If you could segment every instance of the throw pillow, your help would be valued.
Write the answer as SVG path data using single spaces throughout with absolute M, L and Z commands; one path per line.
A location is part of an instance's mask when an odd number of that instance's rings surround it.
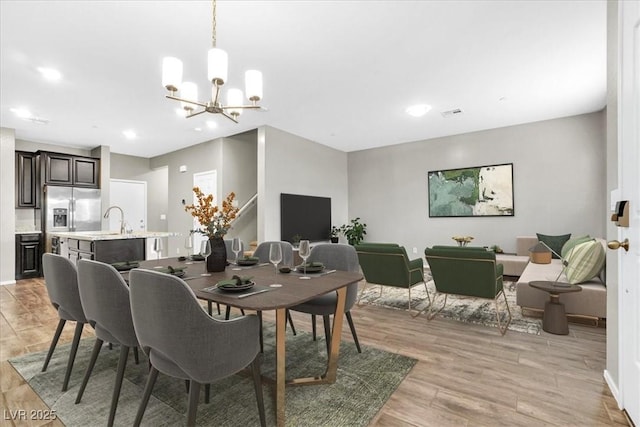
M 567 234 L 563 235 L 553 236 L 536 233 L 539 241 L 541 241 L 551 248 L 554 253 L 552 253 L 552 257 L 559 260 L 559 254 L 561 253 L 563 245 L 571 238 L 571 234 Z
M 583 243 L 592 239 L 589 235 L 579 237 L 571 238 L 563 245 L 560 253 L 563 259 L 567 258 L 571 250 L 577 245 L 581 243 Z
M 594 239 L 575 246 L 569 255 L 565 272 L 569 283 L 574 284 L 585 282 L 597 276 L 604 267 L 606 256 L 605 251 L 601 243 Z

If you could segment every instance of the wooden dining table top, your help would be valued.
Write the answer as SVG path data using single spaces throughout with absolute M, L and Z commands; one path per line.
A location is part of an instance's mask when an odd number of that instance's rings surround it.
M 141 261 L 138 268 L 150 269 L 165 268 L 170 267 L 178 269 L 184 268 L 185 274 L 181 277 L 190 287 L 198 298 L 243 309 L 262 311 L 294 306 L 363 279 L 362 274 L 352 272 L 325 270 L 320 273 L 302 275 L 298 272 L 284 273 L 276 272 L 272 264 L 259 264 L 252 266 L 244 266 L 228 265 L 224 272 L 207 273 L 205 263 L 201 261 L 181 260 L 177 258 L 162 258 L 164 259 Z M 219 281 L 232 279 L 234 275 L 251 278 L 255 285 L 251 288 L 241 292 L 224 291 L 219 289 L 206 290 L 215 286 Z M 240 295 L 267 289 L 264 292 L 239 299 Z M 124 272 L 125 278 L 128 273 Z

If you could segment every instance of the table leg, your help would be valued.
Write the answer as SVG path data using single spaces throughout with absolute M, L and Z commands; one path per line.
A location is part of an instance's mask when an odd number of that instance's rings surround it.
M 545 303 L 545 306 L 543 318 L 543 330 L 550 333 L 560 335 L 565 335 L 569 334 L 568 322 L 565 310 L 565 307 L 563 303 L 559 301 L 559 295 L 550 294 L 550 300 Z
M 276 400 L 275 404 L 276 410 L 276 422 L 277 426 L 285 426 L 285 387 L 286 383 L 285 364 L 285 339 L 286 317 L 286 308 L 281 308 L 276 310 Z

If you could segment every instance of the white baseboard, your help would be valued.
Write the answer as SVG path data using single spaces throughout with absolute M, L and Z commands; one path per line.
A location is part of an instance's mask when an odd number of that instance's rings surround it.
M 16 281 L 14 280 L 7 280 L 9 281 L 4 281 L 0 282 L 0 286 L 7 285 L 11 285 L 16 284 Z
M 603 373 L 604 378 L 612 394 L 618 405 L 618 407 L 621 411 L 623 408 L 623 406 L 621 401 L 621 397 L 619 393 L 618 387 L 617 385 L 609 373 L 608 370 L 605 369 Z

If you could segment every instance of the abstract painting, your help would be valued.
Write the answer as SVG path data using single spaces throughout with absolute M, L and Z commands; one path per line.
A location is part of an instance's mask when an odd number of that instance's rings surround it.
M 514 216 L 513 179 L 513 163 L 505 164 L 436 171 L 428 171 L 429 217 L 464 217 L 487 216 Z

